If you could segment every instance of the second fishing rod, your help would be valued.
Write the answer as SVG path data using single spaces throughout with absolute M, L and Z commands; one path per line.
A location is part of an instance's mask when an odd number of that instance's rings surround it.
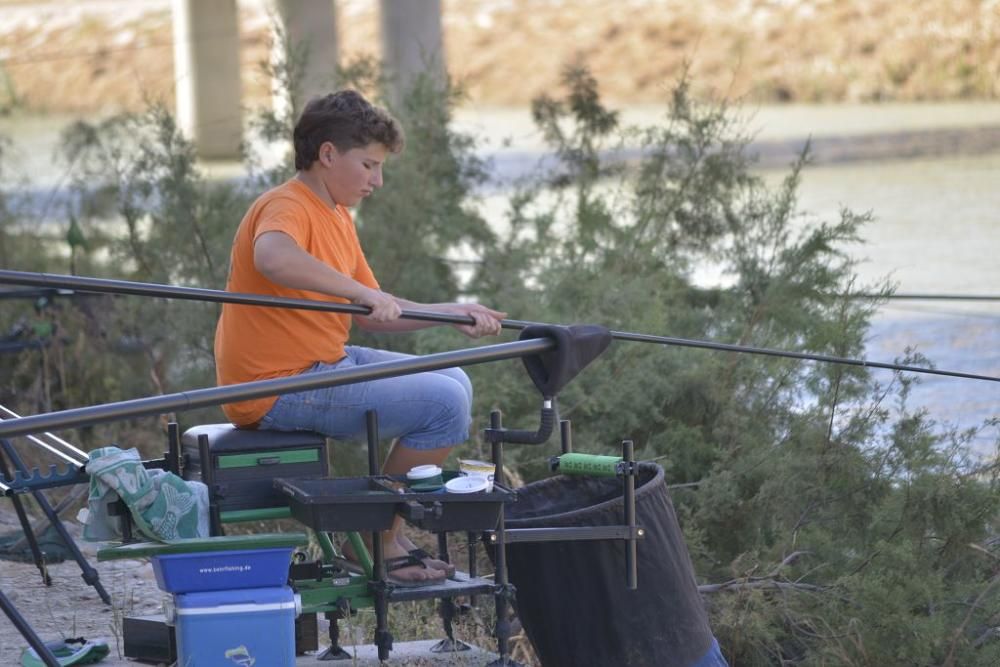
M 265 295 L 238 293 L 210 289 L 56 274 L 0 270 L 0 284 L 9 284 L 89 292 L 269 307 L 335 312 L 357 315 L 367 315 L 370 311 L 369 307 L 321 300 L 297 299 Z M 612 337 L 617 340 L 777 357 L 895 371 L 951 377 L 1000 383 L 1000 377 L 961 371 L 931 368 L 822 354 L 818 354 L 621 331 L 612 331 Z M 451 324 L 475 324 L 471 317 L 434 312 L 403 309 L 401 318 Z M 506 318 L 502 323 L 504 329 L 518 330 L 540 323 Z

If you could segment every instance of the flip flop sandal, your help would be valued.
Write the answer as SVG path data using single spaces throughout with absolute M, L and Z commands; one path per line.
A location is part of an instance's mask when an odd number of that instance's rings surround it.
M 386 578 L 388 582 L 400 587 L 414 588 L 441 584 L 445 581 L 445 577 L 439 580 L 435 579 L 425 580 L 410 580 L 394 576 L 392 573 L 401 569 L 408 567 L 420 567 L 437 572 L 442 572 L 429 567 L 421 560 L 408 554 L 408 555 L 385 560 Z
M 426 567 L 445 572 L 447 578 L 455 577 L 456 569 L 455 565 L 444 561 L 430 554 L 422 548 L 415 548 L 408 551 L 408 555 L 421 561 Z M 446 567 L 440 567 L 427 561 L 433 561 Z
M 100 639 L 89 641 L 82 638 L 71 638 L 50 642 L 46 642 L 45 645 L 57 660 L 60 666 L 81 665 L 96 663 L 109 655 L 110 649 L 106 641 Z M 20 664 L 24 667 L 45 667 L 45 663 L 34 649 L 29 647 L 22 652 Z
M 406 567 L 419 566 L 424 568 L 446 573 L 446 578 L 454 575 L 454 567 L 450 576 L 447 571 L 431 567 L 423 561 L 424 557 L 434 559 L 421 549 L 414 549 L 407 555 L 385 560 L 387 580 L 395 585 L 403 587 L 414 587 L 442 583 L 444 580 L 431 580 L 413 581 L 390 576 L 390 572 Z M 342 557 L 335 557 L 331 563 L 352 574 L 365 575 L 364 568 L 358 563 Z

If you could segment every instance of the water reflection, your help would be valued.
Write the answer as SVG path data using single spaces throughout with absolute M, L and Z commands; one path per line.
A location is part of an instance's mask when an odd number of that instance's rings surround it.
M 819 219 L 833 220 L 842 205 L 857 211 L 872 210 L 875 220 L 862 231 L 866 243 L 850 249 L 851 255 L 859 259 L 858 274 L 869 283 L 889 274 L 902 293 L 1000 294 L 1000 191 L 1000 154 L 984 156 L 811 168 L 805 173 L 800 193 L 801 208 Z M 891 302 L 880 310 L 871 329 L 867 352 L 871 359 L 890 360 L 912 345 L 940 367 L 1000 377 L 1000 302 Z M 934 419 L 969 428 L 1000 414 L 1000 383 L 977 382 L 925 376 L 912 399 L 929 410 Z M 992 444 L 987 435 L 976 441 L 984 454 Z M 768 178 L 779 178 L 778 174 L 768 173 Z

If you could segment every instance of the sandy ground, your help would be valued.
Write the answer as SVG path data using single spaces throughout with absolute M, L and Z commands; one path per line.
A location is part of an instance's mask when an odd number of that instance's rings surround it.
M 72 560 L 47 566 L 54 585 L 48 587 L 43 584 L 38 570 L 33 563 L 0 561 L 0 588 L 43 640 L 50 641 L 66 637 L 105 638 L 112 649 L 112 656 L 121 656 L 120 623 L 123 616 L 159 613 L 163 593 L 157 588 L 152 569 L 148 562 L 131 560 L 97 563 L 95 545 L 80 542 L 81 549 L 91 564 L 97 567 L 101 582 L 112 598 L 112 605 L 104 605 L 95 589 L 84 582 L 78 564 Z M 27 643 L 7 617 L 0 617 L 0 665 L 17 665 Z M 2 499 L 0 509 L 0 532 L 5 533 L 19 528 L 9 500 Z M 77 527 L 68 521 L 67 525 L 72 534 L 80 534 Z
M 906 4 L 891 0 L 715 0 L 695 3 L 684 0 L 442 0 L 442 19 L 446 56 L 451 73 L 466 87 L 470 104 L 484 106 L 523 106 L 539 94 L 552 91 L 566 63 L 585 61 L 597 78 L 607 99 L 617 104 L 664 103 L 670 86 L 687 66 L 696 92 L 763 102 L 917 101 L 959 99 L 996 99 L 1000 94 L 1000 4 L 997 0 L 941 0 Z M 90 112 L 140 108 L 151 98 L 173 102 L 173 41 L 169 0 L 0 0 L 0 109 L 18 106 L 32 110 Z M 251 107 L 267 101 L 271 84 L 259 65 L 268 59 L 273 23 L 264 0 L 242 0 L 239 4 L 244 103 Z M 374 0 L 337 0 L 336 5 L 341 62 L 380 52 L 377 4 Z

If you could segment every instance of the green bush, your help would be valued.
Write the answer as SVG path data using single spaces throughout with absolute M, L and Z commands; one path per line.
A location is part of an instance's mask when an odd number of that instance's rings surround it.
M 714 628 L 732 664 L 994 664 L 999 656 L 995 633 L 998 492 L 995 465 L 969 458 L 970 433 L 945 433 L 925 414 L 906 407 L 912 377 L 873 375 L 856 367 L 618 342 L 561 394 L 561 416 L 573 419 L 576 449 L 612 454 L 623 437 L 634 440 L 643 458 L 657 460 L 666 468 L 697 571 L 706 587 Z M 487 253 L 469 290 L 526 320 L 599 322 L 618 329 L 858 358 L 877 300 L 859 298 L 859 293 L 888 293 L 888 285 L 858 285 L 851 261 L 842 250 L 869 218 L 846 210 L 833 222 L 807 220 L 797 211 L 796 194 L 805 155 L 779 187 L 772 191 L 751 171 L 737 117 L 730 110 L 690 100 L 684 81 L 674 90 L 662 125 L 645 129 L 618 128 L 616 114 L 601 105 L 594 81 L 584 69 L 569 68 L 564 79 L 566 97 L 536 101 L 534 116 L 561 165 L 542 187 L 527 187 L 511 197 L 507 231 Z M 539 399 L 515 363 L 476 370 L 479 409 L 503 405 L 510 425 L 531 423 Z M 692 268 L 713 263 L 730 279 L 732 289 L 705 291 L 692 284 Z M 528 479 L 545 474 L 545 455 L 510 447 L 508 456 Z M 612 159 L 627 139 L 642 147 L 632 165 Z M 916 365 L 927 361 L 911 354 L 900 361 Z

